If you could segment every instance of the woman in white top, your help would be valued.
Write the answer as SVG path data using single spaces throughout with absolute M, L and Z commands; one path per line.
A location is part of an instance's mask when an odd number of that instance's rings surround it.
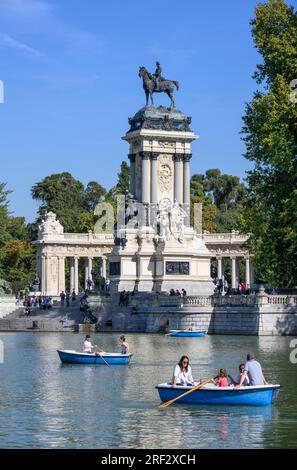
M 92 350 L 94 347 L 91 342 L 91 339 L 90 335 L 86 335 L 84 342 L 84 345 L 83 352 L 88 353 L 92 353 Z
M 184 355 L 183 355 L 180 360 L 178 364 L 175 366 L 173 374 L 172 383 L 172 387 L 175 387 L 177 385 L 192 385 L 194 384 L 194 380 L 193 380 L 191 368 L 189 364 L 189 360 L 188 356 Z

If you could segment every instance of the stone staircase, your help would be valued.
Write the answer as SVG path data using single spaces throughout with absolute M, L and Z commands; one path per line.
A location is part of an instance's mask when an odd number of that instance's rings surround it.
M 29 317 L 25 316 L 25 308 L 21 307 L 15 310 L 0 320 L 0 331 L 78 331 L 78 324 L 83 322 L 84 317 L 77 304 L 67 307 L 55 305 L 49 310 L 43 310 L 36 307 L 31 309 L 31 313 Z M 63 325 L 62 321 L 67 313 L 68 319 L 67 325 Z

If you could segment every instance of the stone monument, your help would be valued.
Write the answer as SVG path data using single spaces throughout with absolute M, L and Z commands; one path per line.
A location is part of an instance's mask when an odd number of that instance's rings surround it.
M 156 74 L 151 74 L 142 66 L 139 73 L 142 78 L 147 100 L 156 92 L 165 92 L 171 98 L 171 108 L 146 106 L 138 111 L 129 121 L 130 128 L 122 138 L 129 144 L 130 174 L 130 194 L 127 199 L 125 225 L 117 228 L 120 234 L 116 245 L 109 256 L 110 270 L 110 292 L 125 291 L 168 291 L 172 289 L 185 289 L 188 294 L 213 294 L 213 285 L 210 275 L 210 265 L 211 255 L 202 238 L 202 234 L 195 231 L 189 224 L 190 202 L 190 177 L 191 143 L 198 137 L 190 128 L 191 118 L 175 108 L 172 89 L 180 87 L 177 81 L 167 80 L 161 76 L 161 64 L 157 63 Z

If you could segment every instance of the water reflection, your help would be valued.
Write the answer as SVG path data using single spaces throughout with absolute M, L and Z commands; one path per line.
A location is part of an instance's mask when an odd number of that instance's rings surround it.
M 114 448 L 119 447 L 134 448 L 203 448 L 296 447 L 297 442 L 296 431 L 297 417 L 296 394 L 296 367 L 288 362 L 290 338 L 218 336 L 210 336 L 200 339 L 183 339 L 169 338 L 162 335 L 128 335 L 135 357 L 134 361 L 128 366 L 102 367 L 61 365 L 56 352 L 56 348 L 80 349 L 84 335 L 17 333 L 0 335 L 5 344 L 5 363 L 0 366 L 0 447 L 49 447 Z M 225 367 L 233 375 L 248 351 L 253 351 L 260 358 L 267 378 L 283 385 L 278 407 L 208 407 L 188 405 L 177 405 L 159 411 L 159 397 L 154 387 L 156 383 L 169 379 L 174 365 L 183 353 L 190 355 L 194 376 L 199 379 L 212 376 L 219 367 Z M 118 335 L 110 334 L 96 336 L 95 342 L 107 350 L 118 350 Z

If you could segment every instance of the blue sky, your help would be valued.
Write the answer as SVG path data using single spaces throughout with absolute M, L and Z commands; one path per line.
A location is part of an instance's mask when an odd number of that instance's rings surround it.
M 114 184 L 121 161 L 127 157 L 128 147 L 120 138 L 128 128 L 127 119 L 143 106 L 145 98 L 138 72 L 140 64 L 153 71 L 156 59 L 162 63 L 164 77 L 180 81 L 180 90 L 176 95 L 177 108 L 192 116 L 192 128 L 201 136 L 193 146 L 192 173 L 216 167 L 225 172 L 243 177 L 250 164 L 243 158 L 244 147 L 239 134 L 245 102 L 250 100 L 257 84 L 251 78 L 259 58 L 251 39 L 249 21 L 253 14 L 256 1 L 218 0 L 207 2 L 200 0 L 162 2 L 153 0 L 147 3 L 134 0 L 108 0 L 0 0 L 0 76 L 5 88 L 5 103 L 0 105 L 0 181 L 4 181 L 13 192 L 11 196 L 11 210 L 17 215 L 25 215 L 29 222 L 35 219 L 37 203 L 31 199 L 30 189 L 33 184 L 51 173 L 67 171 L 86 184 L 89 180 L 97 180 L 107 188 Z M 166 95 L 156 97 L 157 104 L 168 104 Z

